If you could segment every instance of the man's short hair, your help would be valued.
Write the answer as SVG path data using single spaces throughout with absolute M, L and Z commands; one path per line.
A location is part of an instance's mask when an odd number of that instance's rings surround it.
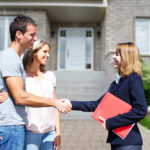
M 15 39 L 16 31 L 20 31 L 24 34 L 26 31 L 27 25 L 32 24 L 33 26 L 37 26 L 36 22 L 31 18 L 28 16 L 22 15 L 18 15 L 18 17 L 17 15 L 11 23 L 10 26 L 10 33 L 11 41 L 14 41 Z

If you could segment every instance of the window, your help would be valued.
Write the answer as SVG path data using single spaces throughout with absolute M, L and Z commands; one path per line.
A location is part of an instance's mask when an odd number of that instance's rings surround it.
M 92 68 L 91 64 L 92 66 L 92 31 L 86 31 L 86 63 L 85 61 L 86 65 L 86 69 L 91 69 Z
M 66 49 L 66 31 L 62 30 L 60 32 L 60 60 L 59 65 L 61 69 L 63 69 L 67 66 L 65 66 L 66 56 L 65 57 Z
M 150 19 L 146 18 L 137 18 L 136 21 L 136 43 L 139 49 L 141 54 L 150 54 Z
M 14 17 L 15 16 L 0 16 L 0 51 L 1 51 L 8 47 L 11 41 L 10 38 L 9 30 L 9 26 Z

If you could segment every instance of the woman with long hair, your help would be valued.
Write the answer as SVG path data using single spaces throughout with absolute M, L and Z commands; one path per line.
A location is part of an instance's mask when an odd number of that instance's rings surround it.
M 109 92 L 129 104 L 132 105 L 132 109 L 128 112 L 123 114 L 120 114 L 116 116 L 103 121 L 103 122 L 102 126 L 109 131 L 107 141 L 111 146 L 111 150 L 142 150 L 142 145 L 143 143 L 141 135 L 137 125 L 137 122 L 143 118 L 147 113 L 147 103 L 145 98 L 143 84 L 142 80 L 141 63 L 140 54 L 138 49 L 134 43 L 128 42 L 126 43 L 122 43 L 118 44 L 116 48 L 116 52 L 113 57 L 114 61 L 114 66 L 118 71 L 119 76 L 116 80 L 112 82 L 108 90 L 108 92 Z M 72 110 L 79 110 L 87 112 L 91 112 L 94 111 L 103 98 L 105 94 L 104 95 L 100 97 L 97 101 L 71 101 L 72 105 Z M 135 124 L 125 139 L 120 138 L 119 136 L 115 134 L 112 130 L 117 128 L 118 127 L 129 125 L 130 124 Z
M 26 107 L 27 109 L 26 135 L 25 142 L 25 150 L 58 150 L 60 146 L 60 115 L 58 111 L 53 107 L 46 107 L 40 108 L 30 107 Z M 34 42 L 33 46 L 33 50 L 27 50 L 24 55 L 23 60 L 24 70 L 25 68 L 26 74 L 26 90 L 31 93 L 39 96 L 51 98 L 56 98 L 56 79 L 54 73 L 45 69 L 45 64 L 46 66 L 49 57 L 50 49 L 50 44 L 46 42 L 41 40 L 38 40 Z

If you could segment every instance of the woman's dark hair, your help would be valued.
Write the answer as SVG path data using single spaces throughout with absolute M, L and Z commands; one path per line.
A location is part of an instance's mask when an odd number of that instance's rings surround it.
M 41 46 L 48 45 L 51 50 L 51 47 L 49 43 L 42 40 L 38 40 L 36 41 L 35 41 L 33 45 L 33 49 L 31 50 L 26 50 L 23 57 L 23 65 L 26 72 L 29 68 L 30 68 L 32 63 L 33 63 L 34 59 L 34 54 L 39 50 L 43 47 Z M 43 72 L 45 71 L 45 65 L 40 65 L 40 71 Z
M 17 15 L 11 23 L 10 26 L 10 33 L 11 41 L 14 41 L 15 39 L 16 31 L 19 31 L 23 33 L 23 35 L 26 31 L 27 26 L 28 24 L 32 24 L 33 26 L 37 26 L 35 21 L 31 18 L 28 16 L 22 15 L 18 15 L 18 17 Z

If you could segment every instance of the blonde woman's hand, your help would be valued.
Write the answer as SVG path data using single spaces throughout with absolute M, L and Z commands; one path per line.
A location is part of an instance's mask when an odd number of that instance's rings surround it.
M 6 99 L 7 99 L 9 95 L 8 92 L 4 92 L 0 93 L 0 103 L 6 101 Z
M 99 116 L 99 118 L 103 123 L 102 122 L 102 127 L 106 130 L 107 130 L 106 125 L 106 119 L 103 118 Z
M 59 150 L 61 143 L 61 139 L 60 135 L 56 135 L 55 139 L 54 140 L 54 148 L 55 150 Z

